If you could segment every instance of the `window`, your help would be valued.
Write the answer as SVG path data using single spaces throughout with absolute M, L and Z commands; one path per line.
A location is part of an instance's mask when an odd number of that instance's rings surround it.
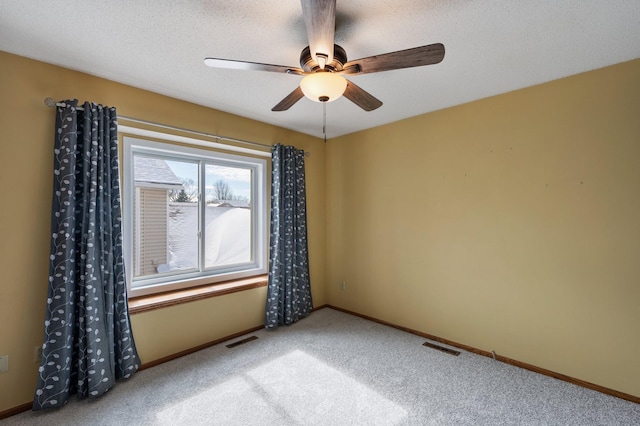
M 145 140 L 124 136 L 123 206 L 125 249 L 125 262 L 130 297 L 257 275 L 266 273 L 266 159 Z

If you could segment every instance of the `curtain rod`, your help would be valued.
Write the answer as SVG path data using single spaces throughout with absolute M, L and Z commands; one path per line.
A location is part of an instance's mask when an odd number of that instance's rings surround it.
M 124 116 L 118 115 L 118 120 L 122 120 L 158 127 L 166 129 L 179 131 L 215 139 L 263 147 L 271 148 L 271 145 L 264 144 L 256 142 L 249 141 L 201 132 L 174 126 L 166 125 L 160 123 Z M 47 97 L 43 100 L 47 107 L 54 107 L 58 106 L 63 107 L 68 106 L 63 102 L 57 102 L 54 98 Z M 303 153 L 306 157 L 311 156 L 309 152 Z M 75 107 L 79 110 L 84 111 L 84 107 Z

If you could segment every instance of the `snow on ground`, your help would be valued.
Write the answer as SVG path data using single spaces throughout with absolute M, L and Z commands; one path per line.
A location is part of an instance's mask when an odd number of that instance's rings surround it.
M 241 208 L 222 208 L 218 207 L 214 209 L 225 209 L 226 211 L 219 215 L 206 226 L 205 235 L 206 246 L 205 249 L 205 267 L 209 267 L 251 262 L 251 217 L 250 210 Z
M 205 216 L 205 268 L 247 262 L 251 261 L 251 213 L 249 209 L 229 207 L 219 207 L 207 204 Z M 169 265 L 171 270 L 185 270 L 197 268 L 198 258 L 198 209 L 195 203 L 172 203 L 169 206 L 168 236 L 169 242 Z

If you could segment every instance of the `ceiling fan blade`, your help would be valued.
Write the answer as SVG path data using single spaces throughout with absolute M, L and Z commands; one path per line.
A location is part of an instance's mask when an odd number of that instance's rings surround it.
M 238 70 L 242 70 L 265 71 L 283 73 L 301 75 L 308 74 L 303 70 L 296 67 L 292 67 L 277 65 L 259 63 L 226 59 L 214 58 L 205 58 L 204 62 L 207 66 L 215 68 L 221 68 Z
M 442 61 L 444 57 L 445 51 L 444 45 L 439 43 L 373 56 L 347 62 L 344 66 L 345 71 L 349 69 L 353 71 L 353 67 L 357 67 L 357 74 L 361 74 L 408 68 L 436 64 Z M 350 74 L 355 74 L 351 71 Z
M 272 111 L 286 111 L 304 96 L 304 95 L 299 85 L 295 90 L 288 95 L 281 101 L 277 105 L 272 108 Z
M 311 53 L 312 57 L 318 62 L 317 55 L 319 53 L 327 56 L 326 63 L 331 63 L 333 60 L 333 52 L 335 29 L 335 16 L 336 0 L 301 0 L 302 9 Z
M 348 99 L 366 111 L 371 111 L 376 109 L 380 107 L 383 103 L 379 100 L 352 82 L 348 80 L 347 86 L 345 91 L 343 95 Z

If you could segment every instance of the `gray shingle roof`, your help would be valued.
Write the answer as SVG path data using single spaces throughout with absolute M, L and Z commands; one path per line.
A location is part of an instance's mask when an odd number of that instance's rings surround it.
M 136 155 L 134 168 L 135 172 L 135 181 L 167 185 L 177 185 L 181 187 L 182 183 L 180 180 L 171 169 L 164 160 L 156 158 Z

